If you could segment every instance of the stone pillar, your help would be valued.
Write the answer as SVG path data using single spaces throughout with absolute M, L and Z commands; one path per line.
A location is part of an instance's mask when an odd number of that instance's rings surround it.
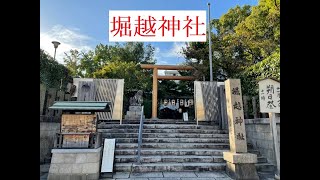
M 255 163 L 257 163 L 257 155 L 249 153 L 247 153 L 247 147 L 245 125 L 244 118 L 242 97 L 240 79 L 229 79 L 225 81 L 225 88 L 227 109 L 229 130 L 230 152 L 223 152 L 223 156 L 227 163 L 226 171 L 229 176 L 237 180 L 243 180 L 248 179 L 253 180 L 257 180 L 259 179 L 258 175 L 256 171 Z
M 158 81 L 157 76 L 158 78 L 158 68 L 154 68 L 153 71 L 153 84 L 152 99 L 152 119 L 157 119 L 157 102 L 158 96 L 157 98 L 158 90 Z

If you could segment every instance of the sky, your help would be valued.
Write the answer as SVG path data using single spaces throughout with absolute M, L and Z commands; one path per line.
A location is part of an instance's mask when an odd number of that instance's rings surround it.
M 62 44 L 57 48 L 56 59 L 58 62 L 63 64 L 64 53 L 74 49 L 85 52 L 89 50 L 93 50 L 99 44 L 109 44 L 108 38 L 109 24 L 108 14 L 109 10 L 204 10 L 208 11 L 207 3 L 210 2 L 211 6 L 210 11 L 210 18 L 215 19 L 220 17 L 230 9 L 238 5 L 249 5 L 254 6 L 258 4 L 258 0 L 40 0 L 40 47 L 53 57 L 54 55 L 54 49 L 52 41 L 58 41 Z M 145 42 L 152 44 L 155 48 L 155 57 L 158 64 L 166 64 L 175 65 L 186 61 L 180 53 L 181 48 L 185 46 L 185 42 Z

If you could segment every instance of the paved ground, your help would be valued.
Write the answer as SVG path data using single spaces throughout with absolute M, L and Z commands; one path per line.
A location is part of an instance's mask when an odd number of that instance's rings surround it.
M 222 172 L 160 172 L 140 173 L 123 173 L 117 172 L 119 173 L 114 174 L 112 178 L 104 178 L 100 180 L 129 180 L 127 179 L 134 180 L 194 180 L 232 180 L 226 173 Z
M 118 172 L 113 175 L 112 178 L 101 178 L 98 180 L 233 180 L 224 172 L 160 172 L 140 173 L 136 173 Z M 273 175 L 274 174 L 259 174 L 260 178 L 260 180 L 274 180 Z M 40 177 L 40 180 L 47 180 L 47 172 Z
M 113 174 L 111 178 L 100 178 L 100 180 L 233 180 L 223 171 L 219 172 L 160 172 L 140 173 L 136 173 L 120 172 Z M 44 165 L 40 165 L 40 180 L 47 180 L 48 173 L 50 164 L 42 164 Z M 272 173 L 267 173 L 261 174 L 259 173 L 260 180 L 274 180 L 274 174 Z

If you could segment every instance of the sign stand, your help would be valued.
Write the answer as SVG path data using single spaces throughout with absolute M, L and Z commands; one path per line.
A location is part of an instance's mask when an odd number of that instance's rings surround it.
M 183 115 L 183 119 L 184 121 L 188 121 L 188 112 L 184 112 Z
M 114 159 L 115 143 L 115 139 L 105 139 L 104 142 L 103 156 L 102 161 L 101 169 L 101 173 L 103 173 L 103 176 L 106 177 L 110 177 L 110 175 L 112 176 L 113 171 Z
M 260 81 L 259 82 L 259 90 L 260 112 L 263 113 L 269 113 L 270 123 L 270 128 L 273 141 L 274 145 L 274 151 L 276 162 L 277 170 L 275 176 L 276 179 L 280 179 L 280 150 L 278 142 L 278 137 L 277 132 L 276 121 L 278 117 L 276 113 L 280 113 L 280 82 L 276 80 L 271 78 L 267 78 Z
M 280 179 L 280 149 L 278 143 L 278 138 L 276 124 L 277 116 L 276 118 L 276 113 L 269 113 L 271 132 L 272 134 L 274 145 L 274 150 L 276 161 L 277 167 L 277 171 L 275 175 L 276 180 L 277 179 Z

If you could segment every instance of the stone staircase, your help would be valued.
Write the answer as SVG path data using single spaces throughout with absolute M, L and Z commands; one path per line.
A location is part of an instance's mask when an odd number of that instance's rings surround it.
M 228 131 L 219 129 L 218 125 L 206 125 L 202 124 L 197 126 L 195 122 L 185 122 L 177 120 L 145 120 L 143 133 L 143 137 L 141 151 L 141 164 L 136 164 L 138 141 L 139 120 L 125 120 L 122 125 L 115 121 L 106 121 L 98 123 L 98 132 L 101 132 L 103 138 L 116 138 L 115 161 L 115 172 L 148 172 L 171 171 L 220 171 L 225 170 L 226 164 L 223 158 L 223 152 L 229 150 L 229 146 Z M 273 166 L 267 163 L 265 158 L 261 156 L 257 151 L 251 150 L 252 153 L 258 154 L 258 159 L 257 170 L 262 171 L 269 171 L 273 170 Z

